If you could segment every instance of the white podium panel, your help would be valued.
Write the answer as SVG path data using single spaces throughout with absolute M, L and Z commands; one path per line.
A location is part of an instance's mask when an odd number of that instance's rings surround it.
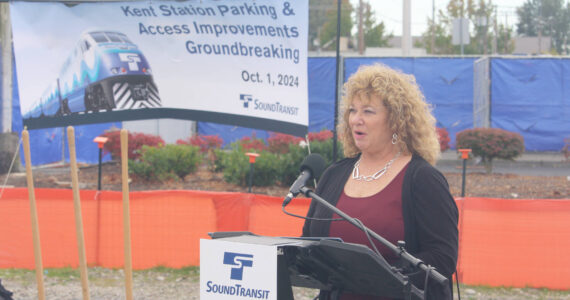
M 238 299 L 262 299 L 277 300 L 277 245 L 250 244 L 218 240 L 200 239 L 200 300 Z

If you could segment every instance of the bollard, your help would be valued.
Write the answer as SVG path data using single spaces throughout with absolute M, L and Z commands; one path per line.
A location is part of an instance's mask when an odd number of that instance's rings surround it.
M 468 157 L 469 159 L 469 154 L 471 151 L 471 149 L 459 149 L 457 150 L 462 153 L 461 158 L 463 161 L 462 180 L 462 186 L 461 197 L 464 197 L 465 195 L 465 189 L 466 169 L 466 164 Z
M 249 176 L 248 193 L 251 193 L 253 181 L 254 164 L 256 159 L 259 155 L 260 154 L 249 152 L 245 154 L 249 157 L 250 169 Z
M 108 141 L 108 137 L 104 137 L 98 136 L 92 141 L 98 144 L 99 151 L 98 162 L 98 186 L 97 190 L 99 191 L 101 190 L 102 162 L 102 155 L 104 144 Z

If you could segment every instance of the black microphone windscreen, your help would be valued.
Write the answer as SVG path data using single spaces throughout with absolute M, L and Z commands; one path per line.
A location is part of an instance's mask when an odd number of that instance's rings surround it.
M 314 178 L 318 179 L 321 175 L 325 169 L 326 165 L 326 163 L 323 157 L 319 154 L 314 153 L 309 155 L 303 160 L 299 171 L 308 170 L 311 172 L 313 178 Z

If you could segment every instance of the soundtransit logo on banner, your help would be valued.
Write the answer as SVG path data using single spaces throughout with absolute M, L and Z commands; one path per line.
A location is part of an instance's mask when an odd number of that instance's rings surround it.
M 268 299 L 270 291 L 262 289 L 250 288 L 241 284 L 227 285 L 214 283 L 212 280 L 206 282 L 207 290 L 206 288 L 206 293 L 221 294 L 231 296 L 235 296 L 246 297 L 254 299 Z M 244 269 L 246 267 L 253 268 L 253 254 L 247 254 L 231 252 L 224 252 L 223 265 L 227 265 L 231 266 L 230 279 L 242 281 Z
M 276 113 L 296 116 L 299 112 L 299 107 L 295 106 L 290 106 L 284 105 L 279 102 L 263 102 L 258 99 L 254 99 L 252 95 L 248 94 L 240 94 L 239 100 L 243 102 L 243 107 L 248 110 L 250 106 L 250 102 L 253 102 L 253 109 L 255 110 L 266 111 Z

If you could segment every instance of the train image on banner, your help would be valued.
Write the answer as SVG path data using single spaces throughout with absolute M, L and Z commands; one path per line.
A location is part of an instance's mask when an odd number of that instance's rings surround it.
M 154 82 L 151 69 L 147 60 L 139 49 L 125 34 L 114 31 L 90 31 L 82 34 L 80 39 L 70 56 L 66 59 L 56 80 L 50 84 L 42 95 L 22 117 L 25 119 L 54 116 L 65 116 L 73 113 L 107 111 L 129 109 L 161 107 L 161 103 L 157 87 Z

